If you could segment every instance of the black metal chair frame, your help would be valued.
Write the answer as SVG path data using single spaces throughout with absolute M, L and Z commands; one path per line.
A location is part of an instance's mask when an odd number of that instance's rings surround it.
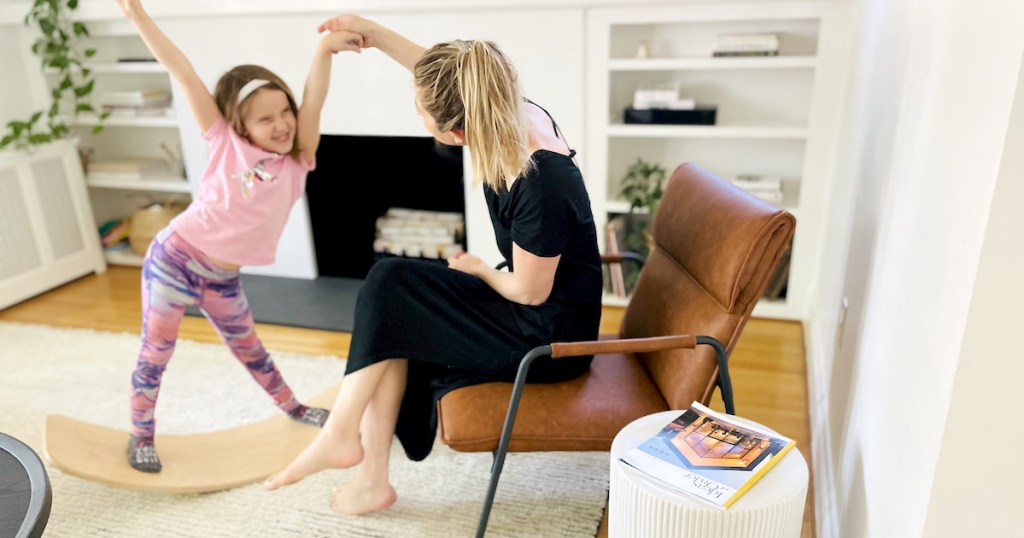
M 587 343 L 571 343 L 575 352 L 571 354 L 559 354 L 551 347 L 558 344 L 539 346 L 534 348 L 527 353 L 519 366 L 497 450 L 494 454 L 490 482 L 479 520 L 476 538 L 484 538 L 498 483 L 508 449 L 512 431 L 525 382 L 530 365 L 537 358 L 542 356 L 563 357 L 596 354 L 606 349 L 609 342 L 618 342 L 627 345 L 632 339 L 625 339 Z M 726 411 L 729 415 L 735 415 L 732 389 L 725 349 L 721 342 L 711 336 L 697 336 L 681 335 L 633 339 L 649 342 L 642 350 L 646 352 L 678 348 L 692 348 L 698 345 L 708 345 L 715 349 L 719 374 L 718 383 Z

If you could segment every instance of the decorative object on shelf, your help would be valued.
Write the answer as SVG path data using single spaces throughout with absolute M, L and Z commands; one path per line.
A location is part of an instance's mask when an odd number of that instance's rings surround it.
M 78 0 L 35 0 L 24 21 L 26 25 L 34 25 L 41 33 L 32 46 L 32 51 L 40 57 L 43 71 L 53 71 L 53 84 L 51 88 L 51 104 L 48 110 L 34 112 L 27 121 L 12 121 L 8 123 L 6 132 L 0 142 L 1 149 L 13 144 L 16 149 L 27 150 L 35 146 L 71 136 L 72 131 L 61 117 L 61 105 L 66 101 L 72 115 L 95 112 L 88 99 L 94 85 L 91 71 L 84 62 L 95 55 L 96 49 L 83 47 L 78 39 L 90 35 L 84 22 L 72 21 L 72 13 L 78 8 Z M 98 115 L 99 121 L 92 129 L 95 134 L 103 129 L 103 120 L 109 115 L 104 112 Z M 45 113 L 46 125 L 40 124 Z
M 777 206 L 781 206 L 783 202 L 783 189 L 782 191 L 783 178 L 776 176 L 767 176 L 752 174 L 742 174 L 730 179 L 730 183 L 765 201 Z
M 655 109 L 686 110 L 692 110 L 696 108 L 695 98 L 680 97 L 680 87 L 678 81 L 641 86 L 634 91 L 632 108 L 640 110 Z
M 644 109 L 637 109 L 633 107 L 626 108 L 624 114 L 624 123 L 629 124 L 687 125 L 715 125 L 717 117 L 717 106 L 703 106 L 688 110 L 676 110 L 664 108 Z
M 168 204 L 154 204 L 136 211 L 131 218 L 129 230 L 129 240 L 132 252 L 138 255 L 145 255 L 150 243 L 157 233 L 171 222 L 173 218 L 183 211 L 187 206 L 183 204 L 166 203 Z
M 647 41 L 641 41 L 638 46 L 636 54 L 636 58 L 641 59 L 646 59 L 652 57 L 651 50 Z

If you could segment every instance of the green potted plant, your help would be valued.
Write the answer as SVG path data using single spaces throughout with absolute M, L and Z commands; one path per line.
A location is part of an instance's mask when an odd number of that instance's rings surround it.
M 658 164 L 646 161 L 641 158 L 637 158 L 636 162 L 629 167 L 626 174 L 621 181 L 619 196 L 630 204 L 629 209 L 631 216 L 626 232 L 623 248 L 639 253 L 646 258 L 649 251 L 649 225 L 657 208 L 663 193 L 664 182 L 667 175 L 666 170 Z
M 62 113 L 75 117 L 82 113 L 96 112 L 87 97 L 93 92 L 94 82 L 92 74 L 84 62 L 96 54 L 96 49 L 84 47 L 80 40 L 90 34 L 84 23 L 72 20 L 73 12 L 78 8 L 78 0 L 35 0 L 24 21 L 27 26 L 34 26 L 40 34 L 33 44 L 32 50 L 41 60 L 41 66 L 44 72 L 52 72 L 51 104 L 48 110 L 35 112 L 26 120 L 10 121 L 0 142 L 0 149 L 10 146 L 23 150 L 73 135 Z M 100 123 L 92 128 L 94 133 L 102 131 L 102 122 L 108 115 L 107 111 L 99 114 Z
M 615 235 L 613 243 L 617 250 L 635 252 L 645 259 L 649 255 L 651 240 L 650 225 L 663 193 L 664 182 L 667 175 L 666 171 L 661 165 L 637 158 L 620 182 L 619 197 L 629 203 L 629 214 L 612 217 L 608 232 Z M 621 267 L 625 292 L 630 293 L 639 274 L 639 268 L 626 263 Z

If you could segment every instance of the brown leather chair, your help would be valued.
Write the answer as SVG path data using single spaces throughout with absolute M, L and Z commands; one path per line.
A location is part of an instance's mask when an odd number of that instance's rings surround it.
M 717 385 L 720 389 L 727 413 L 735 414 L 726 361 L 794 233 L 795 217 L 718 178 L 693 163 L 680 165 L 668 180 L 660 206 L 652 224 L 653 245 L 626 310 L 617 336 L 603 336 L 596 342 L 554 343 L 531 350 L 525 357 L 515 383 L 490 383 L 458 389 L 444 396 L 438 404 L 440 439 L 454 450 L 466 452 L 494 451 L 496 457 L 476 536 L 483 537 L 506 451 L 608 451 L 617 432 L 635 419 L 660 411 L 687 409 L 694 400 L 707 405 Z M 549 384 L 524 384 L 525 373 L 536 356 L 550 355 L 555 358 L 586 354 L 596 355 L 588 373 L 571 381 Z

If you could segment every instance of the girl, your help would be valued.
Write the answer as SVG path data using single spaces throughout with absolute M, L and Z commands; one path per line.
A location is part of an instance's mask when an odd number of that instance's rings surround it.
M 275 489 L 327 468 L 360 465 L 354 481 L 336 489 L 331 504 L 335 510 L 353 515 L 387 508 L 397 499 L 389 482 L 388 461 L 392 437 L 396 434 L 410 460 L 424 460 L 436 440 L 436 401 L 451 389 L 491 381 L 512 381 L 526 351 L 545 342 L 597 339 L 601 309 L 602 273 L 589 197 L 571 151 L 547 111 L 521 97 L 514 66 L 493 42 L 454 40 L 426 49 L 369 20 L 347 14 L 327 21 L 320 30 L 353 31 L 363 36 L 362 46 L 376 47 L 413 72 L 416 103 L 426 130 L 444 144 L 469 146 L 475 177 L 485 180 L 484 192 L 499 248 L 511 271 L 494 270 L 478 257 L 465 252 L 448 259 L 448 268 L 417 260 L 389 259 L 374 264 L 359 293 L 347 369 L 331 413 L 316 439 L 285 470 L 267 479 L 267 489 Z M 555 360 L 540 358 L 531 366 L 531 381 L 553 381 L 576 377 L 589 369 L 590 356 Z
M 240 283 L 240 266 L 273 263 L 279 238 L 294 202 L 303 194 L 307 173 L 314 168 L 319 138 L 320 113 L 328 91 L 332 54 L 345 50 L 360 51 L 360 36 L 345 31 L 327 35 L 318 44 L 299 108 L 286 83 L 267 69 L 253 65 L 239 65 L 220 77 L 212 96 L 182 52 L 159 29 L 137 0 L 116 0 L 127 19 L 133 24 L 150 50 L 178 82 L 209 147 L 209 160 L 194 202 L 153 239 L 145 258 L 142 273 L 142 346 L 132 378 L 131 416 L 132 425 L 127 454 L 130 466 L 144 472 L 159 472 L 162 466 L 154 446 L 155 421 L 154 412 L 163 372 L 172 354 L 186 306 L 197 305 L 254 378 L 273 399 L 277 406 L 295 420 L 320 427 L 328 416 L 328 410 L 308 407 L 298 402 L 255 333 L 254 321 Z

